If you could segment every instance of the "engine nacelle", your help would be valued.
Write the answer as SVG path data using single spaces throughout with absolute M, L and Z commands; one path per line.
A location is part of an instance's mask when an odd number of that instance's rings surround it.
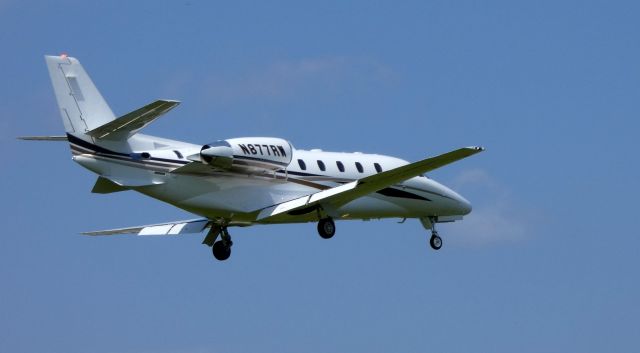
M 201 159 L 206 163 L 218 168 L 225 169 L 271 170 L 285 169 L 290 163 L 292 159 L 292 146 L 288 141 L 278 138 L 254 137 L 248 137 L 246 138 L 237 138 L 219 141 L 203 146 L 200 152 Z

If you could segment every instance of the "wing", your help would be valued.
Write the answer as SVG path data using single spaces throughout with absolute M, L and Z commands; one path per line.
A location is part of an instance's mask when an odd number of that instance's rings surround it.
M 345 184 L 262 209 L 258 214 L 257 221 L 264 221 L 270 218 L 286 213 L 296 213 L 296 211 L 309 210 L 321 205 L 325 211 L 330 211 L 358 198 L 422 174 L 483 151 L 482 147 L 465 147 L 435 157 L 429 158 L 376 174 Z
M 210 221 L 207 219 L 195 219 L 193 220 L 181 221 L 157 224 L 132 227 L 98 231 L 86 232 L 81 233 L 84 235 L 96 236 L 107 235 L 130 234 L 135 234 L 140 236 L 153 235 L 174 235 L 192 233 L 199 233 L 209 226 Z
M 86 133 L 89 135 L 101 139 L 112 139 L 116 140 L 130 137 L 159 117 L 177 106 L 181 102 L 172 100 L 158 100 L 107 123 L 92 130 Z

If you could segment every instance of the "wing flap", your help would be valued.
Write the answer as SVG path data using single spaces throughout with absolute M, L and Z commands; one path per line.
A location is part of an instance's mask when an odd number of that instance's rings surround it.
M 467 147 L 429 158 L 376 174 L 342 185 L 265 208 L 259 211 L 257 221 L 263 221 L 268 218 L 301 209 L 306 209 L 315 206 L 321 206 L 326 209 L 333 210 L 351 201 L 384 188 L 433 170 L 483 151 L 482 147 Z
M 101 139 L 121 140 L 130 137 L 148 125 L 153 121 L 180 104 L 180 101 L 170 100 L 158 100 L 156 101 L 107 123 L 92 130 L 87 132 L 88 135 Z
M 84 235 L 97 236 L 111 235 L 130 234 L 135 234 L 140 236 L 161 235 L 174 235 L 196 233 L 200 233 L 208 226 L 209 220 L 207 219 L 193 219 L 195 220 L 190 220 L 148 225 L 97 231 L 86 232 L 80 233 Z

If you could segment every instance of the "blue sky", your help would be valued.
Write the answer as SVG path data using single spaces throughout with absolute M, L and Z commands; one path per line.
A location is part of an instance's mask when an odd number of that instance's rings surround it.
M 0 37 L 3 44 L 0 118 L 2 234 L 0 238 L 0 351 L 7 352 L 464 352 L 638 352 L 640 241 L 636 224 L 640 169 L 635 155 L 640 105 L 640 5 L 630 1 L 509 1 L 305 2 L 295 1 L 218 3 L 199 0 L 116 2 L 0 0 Z M 233 137 L 261 135 L 288 138 L 296 147 L 389 154 L 411 161 L 466 145 L 485 145 L 487 152 L 430 174 L 460 192 L 474 203 L 474 212 L 463 222 L 440 227 L 445 246 L 437 253 L 428 248 L 428 234 L 415 219 L 396 225 L 396 220 L 338 223 L 337 235 L 329 242 L 318 238 L 314 224 L 234 228 L 234 253 L 229 262 L 216 263 L 198 235 L 168 238 L 107 237 L 85 238 L 78 232 L 191 218 L 189 214 L 134 193 L 90 194 L 95 177 L 70 161 L 69 147 L 61 143 L 28 143 L 14 140 L 19 135 L 60 134 L 63 130 L 42 55 L 66 52 L 79 58 L 116 114 L 123 114 L 158 98 L 182 99 L 183 104 L 144 132 L 200 143 Z

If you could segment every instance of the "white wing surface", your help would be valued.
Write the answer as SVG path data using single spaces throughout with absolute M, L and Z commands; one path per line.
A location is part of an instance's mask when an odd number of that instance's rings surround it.
M 200 233 L 208 226 L 209 220 L 205 219 L 193 219 L 195 220 L 190 220 L 139 226 L 107 230 L 87 232 L 81 233 L 84 235 L 97 236 L 108 235 L 131 234 L 135 234 L 140 236 L 157 235 L 175 235 L 193 233 Z
M 257 217 L 257 221 L 261 221 L 287 213 L 321 206 L 326 211 L 330 211 L 358 198 L 422 174 L 483 151 L 482 147 L 465 147 L 437 156 L 406 165 L 373 175 L 339 186 L 262 209 Z

